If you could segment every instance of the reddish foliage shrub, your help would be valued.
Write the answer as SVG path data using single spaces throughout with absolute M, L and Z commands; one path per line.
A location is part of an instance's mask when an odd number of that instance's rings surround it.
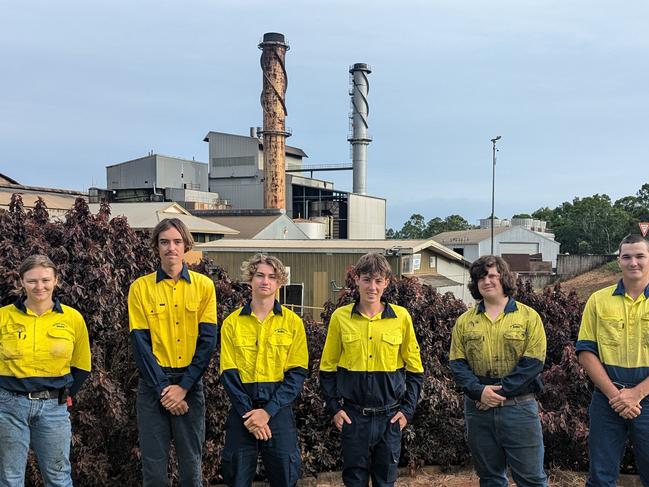
M 0 305 L 11 303 L 19 294 L 18 266 L 25 257 L 36 252 L 48 254 L 59 267 L 61 276 L 58 294 L 63 302 L 80 310 L 88 323 L 93 353 L 93 372 L 77 398 L 77 404 L 72 412 L 73 436 L 72 459 L 76 486 L 141 485 L 135 410 L 137 374 L 129 347 L 127 303 L 128 287 L 134 279 L 154 269 L 156 262 L 145 235 L 134 232 L 123 217 L 110 219 L 110 209 L 104 205 L 98 215 L 91 215 L 85 202 L 79 199 L 64 223 L 50 221 L 44 203 L 39 201 L 34 210 L 25 211 L 19 196 L 14 196 L 9 212 L 0 211 Z M 467 307 L 449 293 L 443 295 L 411 279 L 405 278 L 391 283 L 386 291 L 386 299 L 410 310 L 421 347 L 425 373 L 423 394 L 412 424 L 405 432 L 401 463 L 412 467 L 425 464 L 451 465 L 465 463 L 469 458 L 464 436 L 462 395 L 455 386 L 447 363 L 451 331 L 456 319 Z M 548 465 L 583 470 L 587 465 L 587 408 L 590 398 L 588 381 L 577 363 L 574 350 L 583 304 L 572 294 L 566 295 L 558 286 L 541 294 L 534 293 L 530 285 L 520 282 L 516 299 L 535 308 L 543 318 L 548 339 L 548 353 L 543 377 L 546 387 L 540 398 Z M 352 276 L 348 273 L 345 290 L 341 292 L 337 303 L 327 303 L 321 316 L 325 326 L 305 319 L 310 355 L 309 376 L 294 408 L 306 475 L 340 468 L 340 440 L 327 415 L 319 391 L 317 372 L 329 319 L 334 309 L 355 299 L 357 292 Z M 224 425 L 229 406 L 227 396 L 218 382 L 218 350 L 204 378 L 207 406 L 203 475 L 212 484 L 219 480 L 220 455 L 224 442 Z M 250 296 L 248 284 L 232 280 L 221 268 L 204 259 L 193 269 L 213 277 L 217 291 L 219 322 Z M 41 485 L 34 460 L 29 460 L 28 485 Z

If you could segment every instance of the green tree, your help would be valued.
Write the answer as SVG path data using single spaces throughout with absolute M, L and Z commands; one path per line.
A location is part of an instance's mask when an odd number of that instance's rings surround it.
M 566 202 L 554 209 L 542 208 L 534 212 L 533 216 L 547 221 L 554 232 L 557 241 L 561 243 L 561 251 L 571 253 L 613 253 L 616 249 L 618 243 L 628 231 L 630 220 L 629 214 L 625 209 L 612 205 L 610 197 L 605 194 L 595 194 L 595 195 L 583 198 L 575 197 L 572 202 Z
M 437 234 L 447 231 L 465 230 L 473 227 L 461 216 L 456 214 L 450 215 L 443 219 L 439 217 L 435 217 L 431 219 L 426 223 L 424 217 L 420 214 L 413 214 L 404 224 L 400 231 L 396 231 L 390 228 L 386 232 L 386 239 L 427 239 Z

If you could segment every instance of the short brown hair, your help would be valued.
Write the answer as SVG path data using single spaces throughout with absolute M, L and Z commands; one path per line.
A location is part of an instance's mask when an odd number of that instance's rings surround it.
M 511 271 L 506 261 L 498 256 L 488 255 L 479 258 L 471 264 L 469 271 L 471 280 L 468 285 L 470 292 L 474 299 L 479 300 L 483 298 L 478 289 L 478 281 L 488 274 L 488 269 L 495 266 L 499 274 L 504 294 L 509 297 L 513 296 L 517 288 L 515 276 Z
M 392 278 L 392 271 L 390 265 L 387 260 L 382 254 L 374 253 L 368 253 L 361 257 L 353 268 L 353 274 L 358 277 L 365 274 L 374 275 L 378 274 L 387 279 Z
M 153 230 L 150 243 L 153 249 L 157 251 L 158 247 L 159 234 L 171 228 L 175 228 L 180 234 L 183 240 L 185 252 L 189 251 L 194 245 L 194 240 L 186 224 L 177 218 L 165 218 L 159 222 Z
M 41 254 L 35 254 L 26 258 L 21 264 L 19 268 L 19 275 L 21 279 L 23 278 L 25 273 L 36 267 L 52 268 L 54 275 L 56 278 L 58 275 L 58 271 L 55 265 L 48 256 Z
M 627 244 L 633 244 L 643 242 L 646 244 L 648 251 L 649 249 L 649 242 L 645 238 L 638 234 L 629 234 L 623 238 L 618 247 L 618 256 L 621 252 L 622 245 Z
M 250 259 L 243 262 L 241 266 L 242 278 L 247 282 L 251 282 L 259 264 L 265 264 L 271 266 L 275 273 L 280 287 L 288 283 L 288 274 L 284 265 L 277 257 L 261 253 L 254 254 Z

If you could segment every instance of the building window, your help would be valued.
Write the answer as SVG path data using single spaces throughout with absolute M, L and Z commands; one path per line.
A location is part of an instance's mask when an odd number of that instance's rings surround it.
M 412 258 L 413 264 L 413 271 L 415 271 L 420 270 L 421 266 L 421 254 L 413 254 L 413 260 Z
M 401 266 L 402 268 L 401 270 L 402 274 L 408 274 L 413 272 L 413 265 L 412 256 L 408 255 L 409 256 L 403 256 L 401 262 L 402 262 Z
M 433 255 L 429 256 L 429 268 L 432 269 L 436 269 L 437 265 L 437 257 L 436 255 Z

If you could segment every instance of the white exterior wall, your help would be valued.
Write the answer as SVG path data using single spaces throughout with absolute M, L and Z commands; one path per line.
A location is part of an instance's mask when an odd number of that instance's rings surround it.
M 462 249 L 463 253 L 463 256 L 467 261 L 472 262 L 478 258 L 481 254 L 479 252 L 479 244 L 446 244 L 446 248 L 447 247 L 452 250 L 458 249 Z
M 533 243 L 538 245 L 538 253 L 541 253 L 543 261 L 550 261 L 554 270 L 557 265 L 557 257 L 560 245 L 558 242 L 543 237 L 537 233 L 526 229 L 522 227 L 513 227 L 509 230 L 501 233 L 494 236 L 494 255 L 501 255 L 504 247 L 500 243 L 512 244 L 516 243 L 525 244 Z M 480 256 L 490 254 L 490 238 L 480 242 Z M 504 248 L 504 253 L 510 253 L 507 248 Z
M 438 288 L 438 292 L 443 293 L 450 292 L 457 298 L 463 301 L 468 306 L 472 306 L 474 301 L 467 287 L 467 283 L 469 282 L 469 275 L 468 268 L 462 264 L 455 261 L 450 261 L 439 255 L 437 257 L 437 273 L 461 284 L 454 286 L 442 287 Z
M 350 193 L 348 203 L 348 239 L 385 239 L 386 209 L 386 203 L 385 199 L 371 197 Z

